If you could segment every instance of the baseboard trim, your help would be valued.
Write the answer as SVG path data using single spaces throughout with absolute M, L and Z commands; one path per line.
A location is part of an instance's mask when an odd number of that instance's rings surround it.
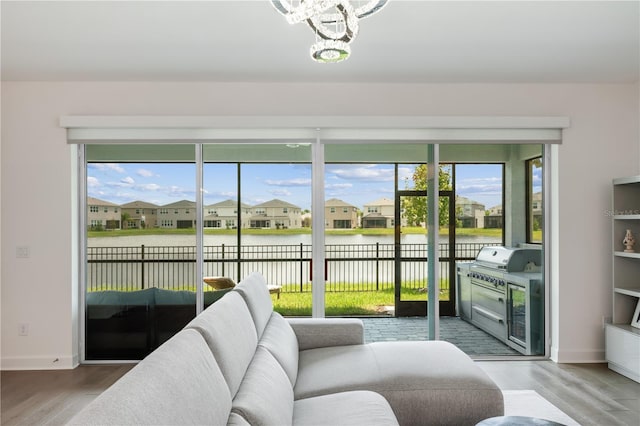
M 0 360 L 0 368 L 2 371 L 23 370 L 56 370 L 73 369 L 79 365 L 79 360 L 77 355 L 66 357 L 53 356 L 45 357 L 5 357 Z
M 551 347 L 550 359 L 557 363 L 605 363 L 605 350 L 594 350 L 574 351 L 560 350 L 556 347 Z

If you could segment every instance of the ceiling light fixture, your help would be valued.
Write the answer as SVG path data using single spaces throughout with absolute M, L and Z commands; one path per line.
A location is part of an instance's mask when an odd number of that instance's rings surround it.
M 316 42 L 311 46 L 310 53 L 312 58 L 318 62 L 329 63 L 339 62 L 348 58 L 351 50 L 349 45 L 354 39 L 358 33 L 359 27 L 359 19 L 367 17 L 383 8 L 389 0 L 271 0 L 272 5 L 284 16 L 290 24 L 296 24 L 305 21 L 314 32 L 316 36 Z

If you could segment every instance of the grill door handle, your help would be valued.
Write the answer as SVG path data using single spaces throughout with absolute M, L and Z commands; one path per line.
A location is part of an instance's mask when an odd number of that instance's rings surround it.
M 473 310 L 478 312 L 480 314 L 499 323 L 503 323 L 504 321 L 505 320 L 501 317 L 493 313 L 482 308 L 477 306 L 473 306 Z

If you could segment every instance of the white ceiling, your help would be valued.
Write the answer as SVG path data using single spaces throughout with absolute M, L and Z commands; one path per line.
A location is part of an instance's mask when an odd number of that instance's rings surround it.
M 2 0 L 1 5 L 1 68 L 3 80 L 113 81 L 334 82 L 379 82 L 396 83 L 419 82 L 635 82 L 639 80 L 640 32 L 640 1 L 501 1 L 423 1 L 391 0 L 384 10 L 360 22 L 360 33 L 352 45 L 352 55 L 346 62 L 320 65 L 310 59 L 308 50 L 315 37 L 305 24 L 289 25 L 267 0 L 236 1 L 45 1 L 39 2 Z

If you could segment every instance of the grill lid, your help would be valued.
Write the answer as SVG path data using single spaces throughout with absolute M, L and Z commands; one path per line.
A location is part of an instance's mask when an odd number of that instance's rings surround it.
M 532 263 L 539 267 L 541 264 L 541 249 L 530 249 L 499 246 L 488 246 L 482 248 L 479 252 L 476 258 L 476 263 L 489 268 L 502 270 L 508 272 L 523 272 L 528 264 Z

